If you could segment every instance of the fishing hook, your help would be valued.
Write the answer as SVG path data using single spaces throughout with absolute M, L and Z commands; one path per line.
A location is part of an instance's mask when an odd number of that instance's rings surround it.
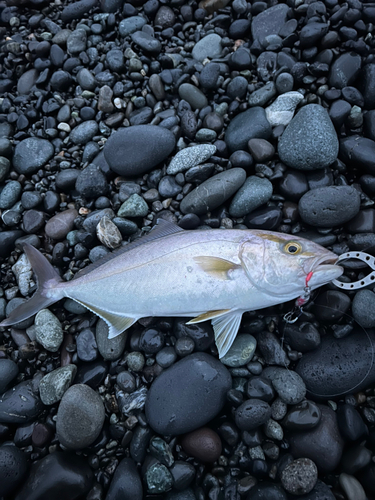
M 360 260 L 366 263 L 373 271 L 364 278 L 351 283 L 346 283 L 342 282 L 336 279 L 331 282 L 338 287 L 345 290 L 354 290 L 362 288 L 371 284 L 375 284 L 375 257 L 364 252 L 357 251 L 352 251 L 340 255 L 336 263 L 338 263 L 344 260 L 351 259 L 355 259 Z

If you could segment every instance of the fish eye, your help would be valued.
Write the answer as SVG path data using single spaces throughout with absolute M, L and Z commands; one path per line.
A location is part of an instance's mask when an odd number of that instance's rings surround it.
M 297 254 L 302 250 L 302 246 L 297 242 L 289 242 L 284 246 L 284 251 L 285 249 L 286 253 L 293 255 Z

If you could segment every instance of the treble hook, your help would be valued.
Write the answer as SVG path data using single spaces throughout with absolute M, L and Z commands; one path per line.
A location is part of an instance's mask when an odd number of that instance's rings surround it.
M 364 252 L 357 251 L 352 251 L 340 255 L 336 263 L 349 259 L 357 259 L 365 262 L 368 266 L 374 270 L 364 278 L 351 283 L 346 283 L 342 282 L 336 279 L 331 282 L 338 287 L 342 289 L 349 290 L 354 290 L 359 289 L 371 284 L 375 284 L 375 257 L 372 256 Z

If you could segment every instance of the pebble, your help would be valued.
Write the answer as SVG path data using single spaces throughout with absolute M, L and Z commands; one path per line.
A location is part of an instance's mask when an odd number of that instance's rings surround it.
M 368 430 L 361 416 L 355 407 L 349 404 L 339 404 L 337 411 L 337 420 L 341 435 L 346 439 L 350 441 L 356 441 L 367 436 Z
M 255 338 L 251 335 L 247 334 L 238 334 L 235 339 L 231 347 L 225 356 L 221 358 L 221 362 L 225 365 L 231 367 L 238 367 L 243 366 L 250 362 L 254 355 L 256 348 L 257 343 Z
M 192 55 L 194 59 L 201 62 L 208 58 L 208 59 L 212 59 L 220 57 L 222 51 L 221 38 L 218 34 L 213 33 L 205 36 L 195 44 L 192 51 Z
M 15 500 L 37 500 L 43 498 L 52 498 L 56 496 L 63 498 L 77 498 L 86 496 L 92 487 L 94 479 L 92 470 L 84 458 L 75 454 L 67 452 L 54 452 L 35 462 L 28 477 L 15 497 Z
M 56 427 L 57 436 L 62 445 L 69 449 L 80 449 L 85 448 L 93 443 L 99 435 L 104 423 L 105 415 L 104 406 L 100 397 L 95 391 L 88 386 L 83 384 L 75 384 L 68 389 L 64 394 L 59 406 L 57 414 Z
M 200 89 L 191 84 L 187 83 L 183 83 L 179 88 L 179 94 L 181 98 L 188 102 L 193 110 L 205 108 L 207 106 L 208 102 L 206 97 Z
M 41 401 L 46 405 L 51 405 L 61 400 L 61 399 L 66 391 L 71 385 L 78 369 L 75 365 L 71 364 L 56 369 L 44 376 L 40 382 L 39 389 Z
M 362 62 L 360 55 L 353 52 L 349 52 L 342 54 L 335 60 L 330 69 L 329 80 L 330 86 L 340 89 L 352 85 L 355 81 L 359 74 L 361 67 Z
M 267 8 L 252 19 L 251 28 L 252 35 L 254 39 L 263 40 L 267 37 L 271 35 L 278 34 L 280 29 L 284 26 L 288 19 L 287 15 L 288 13 L 288 6 L 285 4 L 278 4 L 280 5 L 275 5 L 269 8 Z
M 158 437 L 152 437 L 150 441 L 149 447 L 150 451 L 153 456 L 167 467 L 171 467 L 174 462 L 174 458 L 170 448 L 168 444 L 162 439 Z
M 94 76 L 92 74 L 87 68 L 81 68 L 77 74 L 77 81 L 83 90 L 86 90 L 91 91 L 95 90 L 96 85 Z
M 167 175 L 175 175 L 181 172 L 184 172 L 204 162 L 210 158 L 216 151 L 216 146 L 209 144 L 203 144 L 183 149 L 176 154 L 171 161 L 167 169 Z
M 57 352 L 62 342 L 64 337 L 62 328 L 60 322 L 56 316 L 47 309 L 43 309 L 38 312 L 35 318 L 35 328 L 36 340 L 47 350 L 51 352 Z
M 122 20 L 119 25 L 119 32 L 121 36 L 125 38 L 129 35 L 130 35 L 136 31 L 141 30 L 144 25 L 146 24 L 146 20 L 143 17 L 139 16 L 132 16 Z
M 310 429 L 317 426 L 320 421 L 321 417 L 321 411 L 318 405 L 312 401 L 306 400 L 298 404 L 293 407 L 286 415 L 283 421 L 283 425 L 286 429 L 291 430 L 302 431 Z
M 273 386 L 279 396 L 281 400 L 287 404 L 296 404 L 301 402 L 304 398 L 306 394 L 306 388 L 304 383 L 301 377 L 296 373 L 283 368 L 271 368 L 270 377 L 272 381 Z
M 13 158 L 13 166 L 17 173 L 27 175 L 35 173 L 49 161 L 54 154 L 54 147 L 50 142 L 44 139 L 34 137 L 30 137 L 23 140 L 15 146 Z
M 108 325 L 100 318 L 96 326 L 96 342 L 98 350 L 102 357 L 106 360 L 113 360 L 117 359 L 122 355 L 124 351 L 127 338 L 127 333 L 126 331 L 115 337 L 111 339 L 108 338 Z
M 253 138 L 262 138 L 268 140 L 271 136 L 271 126 L 267 119 L 264 109 L 258 106 L 255 106 L 242 113 L 239 114 L 230 121 L 225 134 L 225 141 L 230 151 L 233 152 L 239 150 L 246 150 L 247 148 L 248 141 Z
M 76 29 L 70 33 L 67 39 L 67 48 L 68 52 L 74 55 L 79 53 L 85 51 L 87 43 L 87 37 L 85 29 Z
M 7 389 L 9 385 L 15 378 L 18 374 L 19 370 L 17 364 L 13 361 L 9 359 L 0 359 L 0 395 Z
M 274 82 L 267 82 L 260 88 L 251 93 L 248 100 L 249 107 L 259 106 L 263 106 L 276 96 L 277 92 Z M 266 112 L 267 114 L 267 107 Z
M 87 198 L 96 198 L 107 193 L 108 187 L 107 181 L 105 176 L 97 165 L 91 164 L 84 169 L 80 172 L 77 178 L 75 186 L 76 190 L 83 196 Z
M 243 431 L 249 431 L 254 430 L 266 423 L 269 419 L 271 415 L 271 408 L 268 403 L 264 401 L 259 399 L 254 398 L 248 400 L 243 403 L 236 409 L 235 414 L 235 421 L 238 428 Z
M 123 458 L 117 467 L 112 479 L 108 492 L 106 496 L 106 500 L 143 500 L 143 490 L 142 483 L 137 470 L 136 465 L 131 458 Z
M 77 145 L 83 145 L 87 143 L 92 140 L 94 136 L 98 134 L 99 128 L 97 122 L 94 120 L 87 120 L 75 127 L 70 133 L 69 137 L 72 142 Z
M 17 181 L 9 181 L 4 187 L 0 193 L 0 209 L 4 210 L 9 209 L 20 199 L 22 188 L 21 184 Z
M 298 363 L 296 371 L 303 379 L 309 393 L 327 399 L 338 395 L 351 394 L 354 389 L 358 392 L 372 383 L 375 378 L 375 367 L 372 362 L 372 345 L 374 341 L 373 337 L 368 338 L 365 332 L 359 331 L 339 340 L 331 336 L 324 336 L 319 347 L 315 350 L 304 354 Z M 335 359 L 335 364 L 331 364 L 331 359 Z
M 96 233 L 99 240 L 106 247 L 112 250 L 118 248 L 121 244 L 122 240 L 122 236 L 120 231 L 116 225 L 105 215 L 100 221 L 96 229 Z
M 161 52 L 162 47 L 160 42 L 148 33 L 141 31 L 135 31 L 131 36 L 133 42 L 137 45 L 145 52 L 151 55 L 156 56 Z
M 122 204 L 117 213 L 118 217 L 145 217 L 148 213 L 148 206 L 146 202 L 142 197 L 135 193 L 133 194 Z
M 353 476 L 345 473 L 341 473 L 339 477 L 339 483 L 346 496 L 348 500 L 367 500 L 367 495 L 360 482 Z
M 43 404 L 35 392 L 31 380 L 21 382 L 2 394 L 0 401 L 0 423 L 21 424 L 26 424 L 35 421 L 43 410 Z
M 150 493 L 164 493 L 172 489 L 173 479 L 168 469 L 165 465 L 159 463 L 155 463 L 149 467 L 145 475 L 145 479 L 147 484 L 147 488 Z
M 267 119 L 273 128 L 274 127 L 281 125 L 287 126 L 291 121 L 294 115 L 296 109 L 298 105 L 303 99 L 303 95 L 299 92 L 294 91 L 290 91 L 278 96 L 276 100 L 269 106 L 265 110 Z
M 344 442 L 339 432 L 336 415 L 334 411 L 327 406 L 319 405 L 321 412 L 321 419 L 318 425 L 312 429 L 302 432 L 293 432 L 289 438 L 290 450 L 292 454 L 295 458 L 309 458 L 315 463 L 321 473 L 327 473 L 333 471 L 340 462 L 344 446 Z
M 0 476 L 2 479 L 0 486 L 0 494 L 2 497 L 6 497 L 14 492 L 26 479 L 29 467 L 26 454 L 15 446 L 7 445 L 2 445 L 0 448 Z
M 339 226 L 350 220 L 358 214 L 360 209 L 360 195 L 358 191 L 351 186 L 328 186 L 310 190 L 302 196 L 299 202 L 298 207 L 300 215 L 303 221 L 313 226 L 324 227 L 332 227 Z
M 166 159 L 168 155 L 172 152 L 175 146 L 175 138 L 172 132 L 167 129 L 155 126 L 147 125 L 137 125 L 125 129 L 121 129 L 114 133 L 107 141 L 104 148 L 104 156 L 110 167 L 113 171 L 121 175 L 128 176 L 140 175 L 148 171 Z
M 189 213 L 193 213 L 197 215 L 202 215 L 218 207 L 236 193 L 246 180 L 246 171 L 240 168 L 234 168 L 217 174 L 205 181 L 187 195 L 182 201 L 180 205 L 181 212 L 185 214 Z
M 242 217 L 246 215 L 269 201 L 273 192 L 273 188 L 272 184 L 268 179 L 255 176 L 249 176 L 237 192 L 234 197 L 229 208 L 229 214 L 233 217 Z
M 318 471 L 314 462 L 307 458 L 300 458 L 295 460 L 285 467 L 281 474 L 281 481 L 283 486 L 287 492 L 293 495 L 304 495 L 312 491 L 318 479 Z
M 68 233 L 73 229 L 74 225 L 74 221 L 78 215 L 78 212 L 74 209 L 68 209 L 53 216 L 47 223 L 45 227 L 45 231 L 47 236 L 53 239 L 59 240 L 65 238 Z
M 222 446 L 220 438 L 216 432 L 207 427 L 203 427 L 185 435 L 182 439 L 181 443 L 182 447 L 187 454 L 205 463 L 212 463 L 218 460 L 221 454 Z
M 3 182 L 6 178 L 7 177 L 10 170 L 10 162 L 7 158 L 0 156 L 0 182 Z
M 288 125 L 281 137 L 278 147 L 278 151 L 280 158 L 286 165 L 299 170 L 313 170 L 323 168 L 333 163 L 337 159 L 339 145 L 335 130 L 326 110 L 322 106 L 315 104 L 309 104 L 300 109 L 300 110 Z
M 373 328 L 375 325 L 375 313 L 374 315 L 375 294 L 370 290 L 359 290 L 355 295 L 352 304 L 352 313 L 354 318 L 362 327 L 367 328 Z
M 152 428 L 161 435 L 177 435 L 192 431 L 211 421 L 220 411 L 225 402 L 227 392 L 231 387 L 231 376 L 222 363 L 206 353 L 194 353 L 179 361 L 163 372 L 152 384 L 147 397 L 145 410 L 147 420 Z M 168 386 L 168 392 L 164 388 Z

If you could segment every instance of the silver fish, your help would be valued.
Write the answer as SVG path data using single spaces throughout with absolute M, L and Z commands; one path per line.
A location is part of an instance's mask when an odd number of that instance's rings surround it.
M 6 326 L 18 323 L 63 298 L 69 298 L 81 304 L 104 320 L 109 326 L 109 339 L 117 336 L 142 317 L 157 316 L 194 318 L 188 324 L 211 320 L 220 358 L 226 354 L 237 335 L 243 313 L 282 303 L 303 295 L 308 280 L 309 288 L 313 290 L 339 277 L 344 269 L 336 265 L 337 255 L 310 241 L 285 234 L 256 230 L 226 230 L 186 231 L 171 223 L 159 219 L 157 226 L 145 236 L 89 266 L 68 282 L 64 282 L 44 256 L 32 246 L 25 244 L 24 249 L 37 276 L 38 289 L 31 299 L 14 310 L 0 325 Z

